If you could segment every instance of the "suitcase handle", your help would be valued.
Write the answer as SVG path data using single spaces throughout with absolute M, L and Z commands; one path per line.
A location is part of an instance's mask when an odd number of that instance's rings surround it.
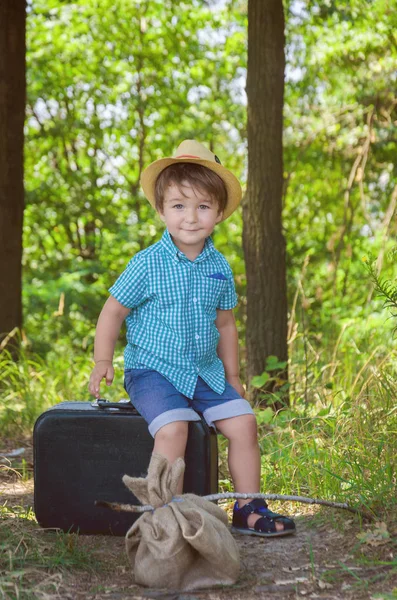
M 114 403 L 102 398 L 100 398 L 90 404 L 96 408 L 100 408 L 101 410 L 109 408 L 126 409 L 137 414 L 139 414 L 135 407 L 132 404 L 130 400 L 122 400 Z

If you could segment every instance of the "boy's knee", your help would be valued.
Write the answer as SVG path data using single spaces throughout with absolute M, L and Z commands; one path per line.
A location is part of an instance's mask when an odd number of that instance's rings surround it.
M 255 415 L 248 414 L 241 416 L 241 422 L 239 426 L 239 430 L 241 430 L 242 436 L 251 439 L 249 440 L 257 439 L 258 430 L 257 427 L 257 423 Z
M 165 425 L 160 428 L 154 436 L 156 441 L 173 442 L 182 440 L 187 439 L 188 433 L 188 422 L 184 421 L 177 421 Z
M 257 424 L 255 415 L 247 414 L 217 422 L 216 425 L 220 432 L 229 440 L 241 439 L 247 441 L 257 441 Z

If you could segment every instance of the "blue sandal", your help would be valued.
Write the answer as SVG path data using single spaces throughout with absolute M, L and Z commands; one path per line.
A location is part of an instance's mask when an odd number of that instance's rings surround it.
M 269 510 L 266 502 L 262 499 L 254 499 L 249 503 L 245 504 L 242 508 L 238 508 L 238 502 L 234 504 L 232 525 L 231 532 L 236 533 L 266 537 L 276 537 L 290 535 L 295 533 L 296 529 L 295 522 L 291 519 L 273 512 Z M 258 514 L 262 516 L 255 523 L 253 528 L 248 527 L 247 519 L 250 514 Z M 276 528 L 276 522 L 284 524 L 284 529 L 278 532 Z

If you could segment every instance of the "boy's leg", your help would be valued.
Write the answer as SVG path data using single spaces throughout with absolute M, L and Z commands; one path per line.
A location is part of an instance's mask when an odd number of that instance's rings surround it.
M 176 459 L 180 457 L 184 458 L 188 435 L 188 421 L 175 421 L 163 426 L 155 433 L 154 440 L 154 447 L 153 452 L 160 454 L 168 459 L 169 462 L 173 463 Z M 183 475 L 178 483 L 177 494 L 182 494 L 183 490 Z
M 228 461 L 230 473 L 233 481 L 235 492 L 242 493 L 256 493 L 260 492 L 260 476 L 261 470 L 260 453 L 257 436 L 257 423 L 254 415 L 247 414 L 215 421 L 215 424 L 218 431 L 227 438 L 229 442 L 228 453 Z M 255 514 L 250 514 L 247 521 L 248 527 L 253 528 L 256 521 L 261 518 L 261 515 Z M 250 502 L 252 499 L 239 499 L 238 504 L 239 508 Z M 283 523 L 275 522 L 276 531 L 283 531 L 284 527 Z
M 199 377 L 192 404 L 193 408 L 201 413 L 209 426 L 214 425 L 229 441 L 229 449 L 228 456 L 229 468 L 236 492 L 246 494 L 260 492 L 261 465 L 255 414 L 249 403 L 226 381 L 224 391 L 221 395 L 213 391 L 206 382 Z M 250 498 L 238 500 L 233 511 L 233 529 L 251 535 L 275 536 L 282 535 L 289 535 L 295 532 L 295 525 L 291 519 L 271 512 L 264 500 Z
M 172 463 L 179 457 L 184 457 L 188 434 L 188 421 L 200 421 L 199 415 L 191 408 L 188 399 L 179 392 L 163 375 L 152 369 L 127 369 L 125 373 L 125 388 L 130 398 L 132 403 L 148 424 L 149 432 L 154 438 L 154 447 L 153 452 L 161 454 Z M 183 476 L 179 483 L 177 493 L 182 493 L 183 485 Z

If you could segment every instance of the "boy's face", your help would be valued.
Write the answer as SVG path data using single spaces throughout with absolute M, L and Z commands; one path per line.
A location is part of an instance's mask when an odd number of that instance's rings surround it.
M 216 202 L 209 197 L 206 193 L 199 190 L 193 189 L 191 185 L 186 182 L 180 188 L 175 184 L 170 184 L 166 190 L 164 196 L 163 211 L 159 213 L 160 218 L 166 225 L 168 230 L 171 235 L 176 246 L 190 258 L 197 256 L 201 251 L 204 245 L 206 238 L 213 232 L 214 226 L 222 220 L 222 213 L 218 213 L 218 206 Z

